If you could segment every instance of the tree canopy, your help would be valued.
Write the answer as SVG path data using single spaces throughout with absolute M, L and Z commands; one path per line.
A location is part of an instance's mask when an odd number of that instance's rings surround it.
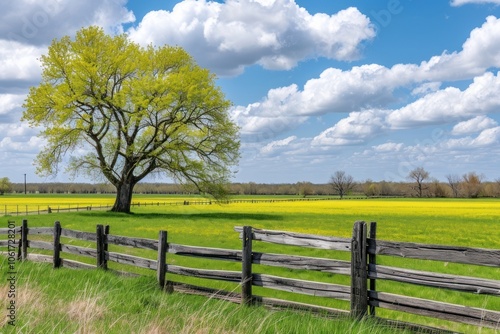
M 126 35 L 109 36 L 99 27 L 82 28 L 73 40 L 67 36 L 52 42 L 46 55 L 41 56 L 42 79 L 39 85 L 31 88 L 24 105 L 23 119 L 33 127 L 42 127 L 41 135 L 47 142 L 45 149 L 38 154 L 35 164 L 39 175 L 56 175 L 66 155 L 70 155 L 67 170 L 74 173 L 84 173 L 96 180 L 104 177 L 117 188 L 117 198 L 112 211 L 129 212 L 133 188 L 137 183 L 152 173 L 163 174 L 182 183 L 195 186 L 198 190 L 218 198 L 225 196 L 227 184 L 239 157 L 238 128 L 231 120 L 228 114 L 230 103 L 216 84 L 214 75 L 196 64 L 190 55 L 181 48 L 169 46 L 155 47 L 151 46 L 143 47 L 130 41 Z

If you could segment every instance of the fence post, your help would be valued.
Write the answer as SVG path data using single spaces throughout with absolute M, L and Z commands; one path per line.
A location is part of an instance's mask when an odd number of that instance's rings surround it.
M 59 221 L 56 221 L 54 225 L 54 231 L 53 235 L 54 243 L 53 264 L 53 268 L 59 268 L 61 265 L 61 260 L 60 256 L 61 246 L 60 242 L 61 230 L 61 226 Z
M 28 226 L 28 222 L 25 218 L 22 222 L 21 231 L 21 258 L 23 261 L 27 259 L 28 236 L 29 231 Z
M 367 291 L 367 273 L 366 240 L 366 223 L 363 221 L 358 221 L 354 224 L 351 248 L 351 317 L 358 319 L 366 315 L 368 306 Z
M 105 245 L 106 244 L 105 239 L 105 237 L 104 226 L 99 224 L 96 228 L 96 237 L 97 263 L 97 267 L 99 268 L 106 269 Z
M 167 235 L 167 231 L 159 231 L 158 244 L 157 268 L 157 280 L 159 285 L 161 289 L 167 289 L 166 275 L 167 271 L 166 256 L 168 250 Z
M 109 225 L 105 225 L 107 226 L 104 226 L 103 235 L 103 241 L 102 239 L 103 245 L 103 251 L 102 258 L 103 256 L 102 268 L 106 270 L 108 269 L 107 262 L 108 258 L 106 254 L 107 254 L 108 250 L 108 240 L 107 236 L 108 236 L 110 230 L 110 226 Z
M 242 255 L 242 277 L 241 281 L 242 287 L 242 304 L 247 305 L 252 304 L 252 244 L 252 226 L 244 226 L 243 229 L 242 242 L 243 246 Z
M 376 222 L 371 222 L 370 225 L 369 235 L 369 239 L 374 240 L 376 239 L 376 229 L 377 225 Z M 368 271 L 369 271 L 371 267 L 376 265 L 376 255 L 374 254 L 369 254 L 368 257 Z M 376 279 L 374 278 L 370 278 L 370 285 L 369 289 L 372 291 L 376 291 Z M 376 307 L 370 304 L 369 309 L 369 314 L 372 316 L 376 316 Z

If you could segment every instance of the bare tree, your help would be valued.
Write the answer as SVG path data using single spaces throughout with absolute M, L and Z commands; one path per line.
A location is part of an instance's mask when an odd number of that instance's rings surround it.
M 354 180 L 352 176 L 348 175 L 343 171 L 337 171 L 331 176 L 330 180 L 330 184 L 333 188 L 335 192 L 339 194 L 340 198 L 342 199 L 344 195 L 348 193 L 354 186 Z
M 459 176 L 454 174 L 455 175 L 450 174 L 446 176 L 449 185 L 455 198 L 459 197 L 460 183 L 461 180 Z
M 468 173 L 463 175 L 463 180 L 462 184 L 465 195 L 470 198 L 478 198 L 482 190 L 482 182 L 483 176 L 479 175 L 474 172 L 470 172 Z
M 432 181 L 431 188 L 431 192 L 434 197 L 438 198 L 442 198 L 447 197 L 447 193 L 446 189 L 441 182 L 438 181 L 440 180 L 434 179 Z
M 408 179 L 414 181 L 415 183 L 416 184 L 412 186 L 412 188 L 416 193 L 418 197 L 422 197 L 423 195 L 423 191 L 428 189 L 428 186 L 423 182 L 429 178 L 429 174 L 423 167 L 419 167 L 409 172 L 411 173 L 408 174 Z

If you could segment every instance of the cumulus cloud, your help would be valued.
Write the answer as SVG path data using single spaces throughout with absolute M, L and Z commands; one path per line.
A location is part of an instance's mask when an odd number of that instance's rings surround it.
M 465 41 L 460 52 L 449 53 L 445 52 L 441 55 L 432 57 L 431 59 L 420 64 L 417 76 L 423 79 L 435 81 L 456 80 L 466 79 L 480 74 L 492 67 L 500 67 L 500 19 L 493 16 L 489 16 L 483 25 L 471 31 L 469 38 Z
M 21 107 L 23 103 L 25 95 L 5 94 L 0 94 L 0 115 L 8 114 L 9 113 L 13 112 L 14 109 L 17 109 Z
M 447 123 L 456 120 L 460 120 L 477 115 L 483 115 L 497 111 L 500 106 L 500 72 L 495 76 L 492 72 L 488 72 L 475 78 L 468 88 L 462 91 L 454 87 L 449 87 L 427 95 L 408 105 L 394 111 L 387 118 L 388 123 L 394 128 L 407 128 L 417 125 L 438 124 Z
M 475 115 L 488 113 L 498 106 L 500 95 L 498 77 L 484 71 L 492 67 L 500 67 L 500 19 L 490 16 L 482 26 L 473 30 L 460 52 L 445 53 L 418 64 L 396 64 L 390 68 L 376 64 L 355 66 L 348 70 L 329 68 L 323 71 L 318 78 L 309 79 L 301 89 L 296 85 L 271 89 L 262 101 L 244 106 L 236 107 L 238 116 L 235 118 L 245 131 L 256 133 L 262 130 L 277 135 L 302 123 L 310 116 L 332 113 L 346 113 L 360 111 L 367 109 L 383 109 L 395 101 L 394 90 L 417 85 L 411 92 L 418 100 L 392 112 L 387 121 L 395 128 L 405 128 L 413 125 L 436 124 L 445 121 L 458 121 Z M 454 87 L 439 89 L 443 81 L 450 81 L 475 78 L 466 92 Z M 268 131 L 270 127 L 276 131 Z
M 381 144 L 376 146 L 372 146 L 373 150 L 377 151 L 378 152 L 395 152 L 400 151 L 403 147 L 404 144 L 403 143 L 399 143 L 389 142 L 387 143 Z
M 16 140 L 16 138 L 8 137 L 4 137 L 0 142 L 0 150 L 5 153 L 7 152 L 24 153 L 30 153 L 35 154 L 41 151 L 46 144 L 41 138 L 34 136 L 26 140 L 24 138 L 20 138 L 20 140 Z
M 375 110 L 368 110 L 360 112 L 351 112 L 347 118 L 342 119 L 332 127 L 324 131 L 314 138 L 311 144 L 314 146 L 334 146 L 355 145 L 359 145 L 376 136 L 386 129 L 386 125 L 384 119 L 385 111 Z
M 268 69 L 290 69 L 303 59 L 322 57 L 340 60 L 353 60 L 359 57 L 361 44 L 375 36 L 375 30 L 368 17 L 352 7 L 331 15 L 320 13 L 312 15 L 291 0 L 258 1 L 254 0 L 228 0 L 223 2 L 187 0 L 177 4 L 171 12 L 162 10 L 148 13 L 137 27 L 129 30 L 130 38 L 138 43 L 159 45 L 163 44 L 180 45 L 193 55 L 202 66 L 207 67 L 222 75 L 233 75 L 241 73 L 246 65 L 259 64 Z
M 19 0 L 15 1 L 7 1 L 2 4 L 2 19 L 0 23 L 0 40 L 13 40 L 21 43 L 35 45 L 47 45 L 55 38 L 73 34 L 83 26 L 96 25 L 101 26 L 111 33 L 118 33 L 123 32 L 122 24 L 133 22 L 135 18 L 132 12 L 125 8 L 127 0 L 99 0 L 77 1 L 45 0 Z
M 477 137 L 471 137 L 471 136 L 455 139 L 450 139 L 442 144 L 443 148 L 450 149 L 460 150 L 464 150 L 472 148 L 476 148 L 497 146 L 500 142 L 500 127 L 497 127 L 486 129 L 482 131 Z
M 404 107 L 394 111 L 388 116 L 387 121 L 394 128 L 407 128 L 412 126 L 419 125 L 447 123 L 456 120 L 461 120 L 471 116 L 482 115 L 496 111 L 500 106 L 500 96 L 498 93 L 500 90 L 500 71 L 496 76 L 492 73 L 488 72 L 480 76 L 475 78 L 468 88 L 463 91 L 454 87 L 449 87 L 427 95 L 412 103 Z
M 9 81 L 22 80 L 33 81 L 39 78 L 41 74 L 40 64 L 38 60 L 41 55 L 46 51 L 46 47 L 38 47 L 24 44 L 14 41 L 0 40 L 0 68 L 3 68 L 0 72 L 0 81 Z
M 271 142 L 265 146 L 260 149 L 260 153 L 267 155 L 269 155 L 276 152 L 277 151 L 287 147 L 292 142 L 297 139 L 297 136 L 291 136 L 284 139 Z
M 498 123 L 494 120 L 484 115 L 482 116 L 477 116 L 474 118 L 459 123 L 454 126 L 452 130 L 452 135 L 463 135 L 475 133 L 487 129 L 498 126 Z

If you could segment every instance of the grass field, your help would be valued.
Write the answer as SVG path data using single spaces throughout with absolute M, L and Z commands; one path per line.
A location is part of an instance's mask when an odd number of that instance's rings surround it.
M 307 202 L 242 203 L 228 205 L 178 206 L 143 206 L 134 208 L 134 214 L 128 215 L 99 211 L 89 211 L 13 217 L 5 217 L 4 221 L 15 220 L 20 223 L 23 218 L 27 218 L 30 226 L 51 226 L 55 220 L 59 220 L 63 227 L 94 232 L 96 224 L 109 224 L 112 234 L 156 239 L 159 230 L 168 230 L 170 242 L 183 244 L 235 249 L 240 249 L 241 243 L 237 233 L 233 231 L 234 226 L 248 225 L 260 228 L 345 237 L 351 237 L 353 223 L 358 220 L 378 222 L 378 239 L 500 249 L 500 201 L 495 199 L 466 200 L 462 199 L 369 199 Z M 395 291 L 424 298 L 431 298 L 448 302 L 492 309 L 500 309 L 500 298 L 471 295 L 401 284 L 381 282 L 378 288 L 390 291 Z M 380 257 L 379 263 L 448 273 L 497 279 L 500 275 L 500 268 L 484 268 L 435 262 Z M 7 196 L 0 198 L 0 206 L 5 205 L 3 201 L 18 201 L 19 205 L 38 205 L 36 200 L 44 200 L 43 205 L 63 205 L 80 204 L 85 199 L 97 204 L 105 200 L 113 201 L 113 196 Z M 348 258 L 350 254 L 255 243 L 255 251 L 294 253 L 309 256 Z M 395 314 L 381 310 L 380 315 L 403 320 L 448 327 L 458 331 L 469 332 L 476 328 L 427 319 L 405 314 Z M 350 279 L 337 275 L 316 275 L 309 272 L 293 272 L 294 277 L 347 284 Z M 213 264 L 206 261 L 187 260 L 172 256 L 168 261 L 189 266 L 214 269 Z M 135 196 L 134 201 L 157 203 L 185 200 L 179 197 Z M 271 296 L 305 302 L 311 302 L 311 297 L 297 296 L 284 293 L 278 293 Z M 343 308 L 349 307 L 343 303 L 320 299 L 312 301 L 321 305 Z M 258 268 L 270 274 L 290 275 L 290 273 L 271 268 Z M 222 269 L 240 270 L 237 263 L 223 264 Z M 214 282 L 206 282 L 207 286 L 234 289 L 230 284 L 221 286 Z M 155 258 L 154 252 L 143 251 L 133 253 L 146 257 Z M 72 271 L 65 270 L 63 276 L 77 280 L 80 275 L 72 276 Z M 154 284 L 153 273 L 138 271 L 149 276 L 150 284 Z M 42 270 L 35 266 L 28 268 L 40 276 Z M 45 286 L 47 282 L 40 282 L 31 275 L 30 280 L 35 281 L 41 286 Z M 270 293 L 259 289 L 255 289 L 259 295 Z M 231 309 L 230 313 L 247 312 Z M 495 332 L 482 329 L 482 333 Z M 120 319 L 115 326 L 122 326 Z M 188 279 L 191 284 L 199 282 Z M 116 247 L 121 251 L 132 251 Z M 274 332 L 267 329 L 261 332 Z M 240 321 L 227 319 L 228 322 Z M 60 275 L 49 270 L 53 275 Z

